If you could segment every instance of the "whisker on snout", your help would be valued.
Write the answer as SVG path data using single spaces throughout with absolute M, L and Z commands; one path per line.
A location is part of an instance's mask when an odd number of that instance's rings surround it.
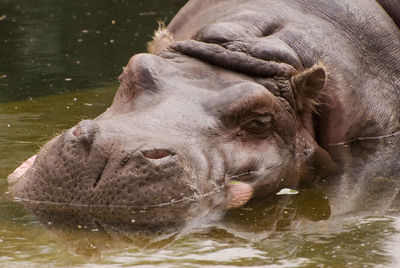
M 251 183 L 256 183 L 260 181 L 265 179 L 265 175 L 270 175 L 273 170 L 274 172 L 274 170 L 282 165 L 282 161 L 271 167 L 268 167 L 262 170 L 254 170 L 241 173 L 228 177 L 229 180 L 250 180 L 251 178 Z

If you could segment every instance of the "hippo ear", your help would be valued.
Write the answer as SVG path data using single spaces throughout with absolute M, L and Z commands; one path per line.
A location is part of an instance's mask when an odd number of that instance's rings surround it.
M 317 104 L 317 100 L 321 92 L 324 87 L 326 79 L 326 73 L 324 68 L 318 64 L 313 67 L 293 76 L 291 81 L 293 85 L 297 91 L 297 107 L 300 112 L 304 110 L 312 110 L 315 105 Z

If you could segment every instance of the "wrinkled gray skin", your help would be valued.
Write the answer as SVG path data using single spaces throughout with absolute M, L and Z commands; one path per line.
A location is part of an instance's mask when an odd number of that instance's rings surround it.
M 399 130 L 400 50 L 400 31 L 392 19 L 377 2 L 369 0 L 336 1 L 316 0 L 192 0 L 178 13 L 168 27 L 169 34 L 161 31 L 151 46 L 152 54 L 139 54 L 132 57 L 120 77 L 121 84 L 110 108 L 94 120 L 85 120 L 51 141 L 40 152 L 31 168 L 15 172 L 9 177 L 10 189 L 17 198 L 29 202 L 113 207 L 126 206 L 142 208 L 188 200 L 195 201 L 204 195 L 218 190 L 224 196 L 216 202 L 226 208 L 241 206 L 250 198 L 270 195 L 285 187 L 296 188 L 299 184 L 316 176 L 325 175 L 332 171 L 332 161 L 329 152 L 330 145 L 363 137 L 386 135 Z M 398 21 L 396 4 L 391 7 L 390 1 L 383 1 L 390 14 Z

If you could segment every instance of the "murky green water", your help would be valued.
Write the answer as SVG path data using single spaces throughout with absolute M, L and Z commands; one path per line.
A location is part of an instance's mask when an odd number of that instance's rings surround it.
M 131 55 L 143 51 L 159 19 L 169 19 L 185 1 L 125 1 L 121 0 L 65 1 L 16 1 L 0 0 L 0 230 L 0 267 L 126 267 L 135 265 L 143 267 L 163 266 L 168 267 L 205 267 L 209 266 L 230 267 L 398 267 L 400 263 L 400 219 L 397 212 L 396 199 L 400 186 L 397 179 L 386 177 L 375 177 L 368 180 L 361 174 L 344 175 L 331 183 L 321 183 L 318 188 L 300 190 L 299 195 L 276 197 L 222 215 L 218 214 L 197 219 L 185 229 L 170 236 L 159 236 L 146 239 L 127 234 L 104 233 L 97 229 L 83 230 L 85 226 L 77 225 L 74 231 L 63 232 L 51 227 L 51 223 L 43 225 L 19 204 L 12 201 L 7 193 L 6 176 L 24 160 L 39 150 L 40 146 L 56 134 L 70 127 L 83 118 L 92 118 L 104 111 L 111 102 L 117 86 L 116 79 Z

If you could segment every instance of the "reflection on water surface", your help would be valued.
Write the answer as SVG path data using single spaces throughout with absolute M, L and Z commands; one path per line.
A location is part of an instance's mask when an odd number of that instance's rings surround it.
M 139 210 L 118 221 L 111 221 L 107 211 L 91 210 L 89 218 L 71 222 L 61 219 L 37 218 L 23 208 L 21 204 L 12 201 L 7 193 L 6 177 L 19 163 L 33 154 L 48 140 L 61 131 L 70 127 L 83 118 L 92 118 L 104 111 L 111 102 L 116 88 L 116 78 L 132 54 L 143 51 L 145 42 L 149 39 L 158 19 L 170 18 L 185 1 L 169 0 L 167 5 L 165 1 L 68 1 L 14 1 L 0 0 L 0 40 L 1 44 L 0 57 L 0 78 L 0 267 L 111 267 L 118 267 L 131 265 L 181 267 L 211 266 L 316 267 L 394 267 L 399 265 L 400 223 L 398 197 L 399 186 L 397 163 L 398 136 L 375 140 L 357 141 L 334 148 L 350 172 L 323 180 L 315 187 L 306 187 L 293 196 L 274 196 L 269 199 L 255 201 L 243 208 L 224 213 L 208 210 L 207 203 L 194 208 L 196 217 L 181 223 L 146 232 L 135 228 L 141 220 L 161 212 Z M 161 210 L 166 215 L 172 216 L 183 209 L 170 207 Z M 69 229 L 59 228 L 59 223 L 69 223 Z M 368 151 L 369 157 L 364 156 L 361 151 Z

